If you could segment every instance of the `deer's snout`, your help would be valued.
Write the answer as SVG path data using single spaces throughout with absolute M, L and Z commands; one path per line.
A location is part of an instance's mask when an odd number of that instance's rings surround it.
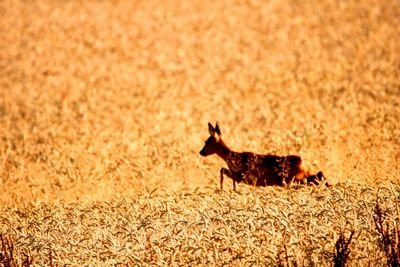
M 199 152 L 201 156 L 206 156 L 205 153 L 204 149 L 203 149 Z

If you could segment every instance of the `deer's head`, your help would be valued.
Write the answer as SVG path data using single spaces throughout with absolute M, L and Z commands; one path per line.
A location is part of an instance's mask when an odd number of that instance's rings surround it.
M 215 128 L 213 127 L 211 123 L 208 123 L 208 131 L 209 129 L 210 136 L 205 142 L 205 144 L 203 148 L 200 152 L 200 153 L 202 156 L 206 156 L 211 155 L 217 152 L 218 148 L 218 145 L 221 140 L 221 138 L 222 134 L 217 121 Z

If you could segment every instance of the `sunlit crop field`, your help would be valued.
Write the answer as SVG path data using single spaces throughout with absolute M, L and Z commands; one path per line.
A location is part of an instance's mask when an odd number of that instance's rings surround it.
M 400 4 L 397 0 L 247 1 L 112 1 L 2 0 L 0 6 L 0 233 L 13 240 L 20 263 L 27 254 L 32 255 L 33 264 L 92 265 L 134 264 L 245 265 L 281 264 L 294 265 L 332 264 L 332 255 L 339 231 L 356 231 L 348 261 L 352 265 L 385 263 L 384 255 L 378 244 L 373 215 L 377 197 L 389 209 L 388 220 L 397 220 L 399 213 L 394 211 L 400 200 Z M 219 170 L 226 164 L 214 155 L 203 159 L 199 152 L 208 136 L 207 123 L 219 121 L 225 142 L 235 151 L 250 151 L 266 154 L 299 154 L 315 170 L 322 170 L 333 187 L 259 188 L 238 184 L 238 193 L 232 192 L 231 180 L 225 179 L 224 192 L 219 191 Z
M 23 260 L 28 255 L 37 265 L 94 265 L 105 266 L 180 265 L 184 264 L 208 266 L 213 265 L 247 266 L 251 265 L 282 266 L 332 266 L 335 243 L 338 239 L 341 230 L 347 239 L 351 231 L 355 231 L 354 239 L 350 245 L 350 258 L 348 262 L 351 266 L 381 266 L 385 264 L 385 255 L 377 243 L 378 237 L 373 218 L 377 192 L 379 197 L 379 202 L 389 210 L 388 221 L 394 221 L 396 212 L 392 204 L 399 200 L 400 187 L 379 190 L 358 184 L 342 184 L 329 191 L 318 188 L 289 189 L 285 188 L 243 189 L 241 193 L 204 191 L 180 192 L 170 194 L 160 191 L 142 193 L 132 198 L 110 201 L 92 202 L 88 204 L 76 203 L 55 205 L 41 204 L 31 205 L 24 208 L 3 208 L 0 220 L 1 230 L 14 237 L 17 255 Z

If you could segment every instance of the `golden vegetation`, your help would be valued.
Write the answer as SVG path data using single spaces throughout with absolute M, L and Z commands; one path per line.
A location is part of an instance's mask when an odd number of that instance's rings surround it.
M 276 188 L 255 189 L 247 187 L 243 188 L 242 193 L 202 191 L 168 193 L 161 191 L 141 193 L 132 198 L 86 204 L 77 203 L 56 205 L 40 204 L 27 206 L 26 208 L 11 208 L 3 209 L 0 219 L 1 230 L 14 236 L 20 250 L 16 253 L 23 259 L 25 255 L 29 255 L 35 263 L 41 265 L 49 264 L 51 256 L 54 265 L 83 265 L 87 264 L 103 266 L 156 264 L 161 266 L 182 264 L 195 265 L 222 265 L 226 264 L 236 266 L 258 265 L 277 266 L 281 264 L 291 266 L 310 266 L 314 264 L 321 266 L 332 266 L 336 242 L 340 237 L 341 231 L 347 239 L 352 231 L 356 233 L 350 246 L 349 265 L 372 266 L 382 266 L 385 262 L 385 253 L 380 247 L 373 219 L 377 193 L 381 205 L 390 209 L 389 216 L 385 216 L 385 220 L 392 223 L 398 214 L 392 205 L 397 199 L 400 188 L 384 189 L 379 190 L 360 184 L 347 183 L 328 191 L 321 188 L 304 187 L 300 189 Z
M 395 0 L 331 1 L 163 1 L 20 1 L 2 0 L 0 4 L 0 197 L 1 214 L 0 233 L 10 235 L 16 246 L 31 250 L 37 261 L 51 249 L 57 263 L 76 263 L 156 262 L 161 264 L 175 261 L 204 264 L 210 261 L 239 263 L 277 262 L 276 255 L 283 255 L 279 245 L 285 240 L 291 259 L 320 263 L 329 258 L 324 252 L 333 252 L 336 229 L 343 224 L 360 230 L 373 223 L 371 201 L 379 186 L 398 184 L 400 176 L 400 2 Z M 309 189 L 253 188 L 239 184 L 240 194 L 212 192 L 218 185 L 219 169 L 225 164 L 215 157 L 201 158 L 198 153 L 207 137 L 207 122 L 220 121 L 225 140 L 232 149 L 253 151 L 259 153 L 299 154 L 316 169 L 320 169 L 336 187 L 332 189 Z M 383 256 L 376 252 L 377 237 L 371 229 L 363 231 L 354 243 L 350 261 L 373 262 Z M 399 190 L 395 185 L 385 200 L 398 201 Z M 144 194 L 157 188 L 161 190 L 158 196 Z M 170 215 L 161 213 L 169 206 L 175 208 Z M 151 223 L 138 229 L 147 220 Z M 350 212 L 352 220 L 344 219 Z M 330 209 L 334 214 L 323 215 Z

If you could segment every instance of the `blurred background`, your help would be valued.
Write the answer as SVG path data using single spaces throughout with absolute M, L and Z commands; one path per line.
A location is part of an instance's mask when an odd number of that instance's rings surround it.
M 208 136 L 207 123 L 219 121 L 225 142 L 236 151 L 246 150 L 260 153 L 299 154 L 317 170 L 322 170 L 333 183 L 353 181 L 372 185 L 389 181 L 398 183 L 400 176 L 400 4 L 399 0 L 297 1 L 251 0 L 195 1 L 112 1 L 2 0 L 0 4 L 0 175 L 0 205 L 19 205 L 31 201 L 47 202 L 109 200 L 115 197 L 128 197 L 145 190 L 218 187 L 219 170 L 225 163 L 216 157 L 203 158 L 198 154 Z

